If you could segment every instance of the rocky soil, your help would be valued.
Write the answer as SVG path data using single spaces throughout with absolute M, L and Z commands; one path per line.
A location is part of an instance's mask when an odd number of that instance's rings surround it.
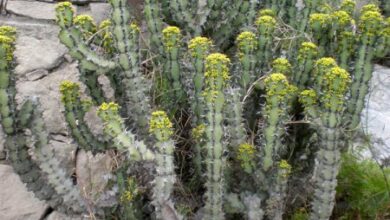
M 7 0 L 0 0 L 0 14 L 0 25 L 10 25 L 16 27 L 18 31 L 18 36 L 15 55 L 17 64 L 15 71 L 17 79 L 17 100 L 20 104 L 26 97 L 35 96 L 40 98 L 44 112 L 44 119 L 51 136 L 51 146 L 56 150 L 58 158 L 71 170 L 76 169 L 87 192 L 91 195 L 98 190 L 104 182 L 101 177 L 110 170 L 111 162 L 109 157 L 102 155 L 94 157 L 81 151 L 75 156 L 76 147 L 69 137 L 62 111 L 58 90 L 60 82 L 65 79 L 74 81 L 78 80 L 77 64 L 67 55 L 67 49 L 58 41 L 57 36 L 59 30 L 54 23 L 55 17 L 54 12 L 55 0 L 31 1 Z M 0 130 L 0 220 L 32 220 L 45 219 L 50 220 L 83 219 L 87 216 L 68 217 L 56 212 L 52 212 L 45 203 L 36 199 L 32 193 L 28 192 L 6 160 L 6 152 L 2 144 L 3 135 Z M 380 158 L 390 158 L 390 69 L 382 66 L 376 66 L 371 93 L 368 99 L 369 103 L 363 117 L 363 121 L 367 132 L 372 135 L 373 149 L 374 155 Z M 109 15 L 110 5 L 99 0 L 75 0 L 77 14 L 83 13 L 90 14 L 98 23 Z M 138 3 L 143 1 L 133 0 L 130 3 Z

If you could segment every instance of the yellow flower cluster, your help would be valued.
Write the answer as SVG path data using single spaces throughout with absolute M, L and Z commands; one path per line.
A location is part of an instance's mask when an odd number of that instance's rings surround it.
M 72 3 L 70 2 L 61 2 L 57 4 L 55 8 L 56 11 L 64 11 L 70 9 L 73 11 L 74 11 L 73 6 L 72 8 Z
M 256 21 L 255 23 L 259 30 L 260 29 L 264 29 L 265 32 L 269 34 L 273 31 L 277 23 L 275 19 L 275 18 L 271 17 L 273 16 L 266 15 L 262 16 L 260 16 Z
M 103 102 L 105 103 L 102 103 L 98 110 L 99 111 L 105 111 L 118 112 L 119 108 L 119 105 L 113 102 L 107 103 Z
M 359 23 L 359 27 L 361 31 L 369 36 L 374 36 L 378 34 L 382 30 L 384 21 L 383 16 L 377 11 L 367 11 L 361 15 Z
M 130 30 L 134 32 L 139 33 L 140 31 L 140 27 L 135 23 L 131 23 L 130 26 Z
M 257 45 L 256 35 L 252 32 L 246 31 L 238 35 L 237 40 L 239 52 L 239 54 L 240 60 L 243 56 L 245 51 L 253 51 L 256 49 Z
M 274 73 L 270 75 L 264 80 L 265 86 L 266 86 L 267 98 L 271 98 L 277 96 L 278 99 L 283 99 L 287 97 L 296 93 L 297 89 L 295 86 L 290 85 L 285 75 L 281 73 Z
M 281 160 L 279 163 L 279 168 L 283 170 L 284 170 L 283 175 L 282 173 L 283 177 L 288 177 L 291 173 L 292 168 L 290 164 L 285 160 Z
M 345 11 L 351 15 L 352 15 L 355 9 L 356 3 L 355 1 L 351 0 L 344 0 L 341 4 L 340 9 L 344 11 Z
M 61 2 L 57 4 L 55 8 L 56 14 L 56 18 L 60 25 L 63 25 L 68 26 L 72 24 L 73 20 L 73 16 L 75 13 L 73 6 L 72 8 L 72 3 L 68 2 Z
M 152 113 L 152 116 L 150 121 L 150 125 L 149 132 L 153 133 L 154 132 L 164 132 L 164 134 L 166 137 L 172 135 L 173 133 L 172 128 L 173 126 L 166 113 L 167 112 L 161 111 L 156 111 Z
M 340 30 L 341 29 L 347 26 L 355 24 L 351 16 L 345 11 L 340 10 L 340 11 L 333 12 L 331 16 L 332 16 L 334 22 L 339 25 Z
M 318 48 L 314 43 L 310 42 L 303 42 L 300 47 L 298 53 L 298 60 L 304 60 L 308 57 L 313 57 L 317 56 L 318 52 Z
M 329 14 L 319 13 L 314 13 L 310 15 L 309 23 L 311 27 L 311 28 L 315 29 L 322 28 L 326 28 L 331 24 L 332 20 L 331 16 Z
M 206 126 L 205 124 L 201 124 L 196 127 L 192 129 L 192 135 L 195 140 L 198 140 L 202 138 L 205 132 Z
M 335 67 L 325 74 L 324 78 L 328 88 L 331 91 L 333 91 L 339 94 L 343 94 L 347 91 L 349 83 L 351 82 L 351 78 L 349 73 L 345 70 L 339 67 Z
M 8 37 L 13 41 L 17 40 L 16 39 L 15 37 L 16 33 L 16 28 L 9 26 L 0 26 L 0 36 L 3 36 Z
M 317 95 L 315 91 L 313 90 L 305 90 L 301 92 L 299 98 L 299 102 L 302 103 L 305 108 L 308 107 L 312 106 L 316 104 L 317 104 Z
M 290 73 L 292 67 L 289 61 L 285 58 L 276 58 L 272 63 L 272 67 L 274 72 L 276 72 L 286 74 Z
M 269 16 L 274 17 L 276 16 L 275 12 L 271 9 L 263 9 L 259 11 L 259 15 L 260 17 L 263 16 Z
M 216 79 L 220 77 L 225 81 L 229 79 L 230 78 L 229 74 L 229 70 L 230 60 L 226 55 L 219 53 L 214 53 L 209 55 L 206 59 L 206 66 L 205 77 L 208 82 L 212 79 Z
M 378 6 L 374 4 L 368 4 L 364 6 L 363 6 L 360 13 L 363 14 L 367 12 L 375 12 L 380 13 L 380 10 Z
M 90 25 L 94 27 L 96 27 L 96 25 L 93 19 L 90 15 L 79 15 L 75 17 L 74 22 L 75 25 L 83 26 L 86 25 Z
M 209 39 L 205 37 L 194 37 L 189 43 L 188 48 L 192 56 L 192 57 L 200 59 L 204 58 L 207 54 L 207 52 L 212 46 L 212 41 Z
M 337 62 L 332 58 L 328 57 L 323 57 L 325 58 L 322 58 L 316 61 L 316 65 L 318 69 L 327 69 L 332 67 L 336 67 L 337 66 Z
M 179 28 L 175 26 L 168 26 L 162 31 L 163 37 L 163 42 L 165 47 L 168 52 L 172 50 L 174 48 L 178 47 L 178 45 L 182 36 Z
M 5 60 L 8 62 L 11 62 L 13 59 L 13 53 L 15 49 L 14 44 L 15 38 L 7 37 L 9 36 L 0 35 L 0 49 L 1 47 L 4 52 L 5 50 L 5 54 L 2 56 L 5 56 Z
M 66 81 L 62 81 L 60 85 L 60 91 L 62 95 L 61 97 L 61 101 L 64 103 L 69 102 L 74 102 L 79 95 L 80 91 L 79 93 L 80 85 L 71 81 L 65 80 Z
M 250 144 L 246 143 L 242 143 L 244 144 L 239 145 L 237 155 L 237 159 L 240 161 L 241 165 L 241 166 L 245 171 L 250 173 L 252 170 L 252 166 L 254 165 L 254 161 L 256 154 L 256 150 L 254 146 Z

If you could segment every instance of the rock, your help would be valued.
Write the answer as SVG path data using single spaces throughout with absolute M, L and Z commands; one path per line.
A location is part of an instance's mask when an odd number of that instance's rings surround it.
M 76 173 L 79 186 L 81 188 L 84 190 L 83 194 L 86 198 L 86 199 L 94 204 L 98 204 L 101 206 L 112 206 L 116 198 L 115 197 L 107 198 L 105 193 L 102 193 L 105 189 L 111 175 L 111 172 L 114 166 L 114 161 L 109 155 L 105 154 L 98 154 L 93 156 L 91 152 L 87 152 L 83 150 L 80 150 L 77 156 L 76 169 Z
M 110 16 L 111 8 L 110 4 L 106 3 L 90 3 L 90 13 L 89 13 L 94 19 L 97 24 L 99 24 L 104 20 L 109 18 Z
M 21 36 L 17 38 L 15 56 L 18 64 L 15 69 L 15 74 L 22 75 L 34 71 L 38 69 L 44 69 L 48 70 L 52 69 L 57 66 L 63 61 L 63 57 L 67 50 L 59 41 L 54 41 L 46 39 L 42 40 L 37 39 L 32 37 L 25 36 Z
M 44 214 L 47 207 L 45 203 L 35 198 L 32 192 L 28 192 L 26 187 L 20 180 L 18 176 L 14 173 L 12 167 L 8 165 L 4 165 L 0 164 L 0 219 L 5 220 L 18 220 L 37 219 L 41 219 L 42 215 Z
M 6 154 L 4 150 L 4 135 L 1 125 L 0 127 L 0 160 L 2 160 L 6 159 Z
M 63 106 L 60 100 L 60 94 L 59 89 L 60 83 L 64 80 L 70 80 L 78 83 L 78 75 L 77 64 L 71 64 L 65 63 L 57 70 L 51 73 L 45 77 L 39 80 L 33 81 L 29 81 L 19 80 L 16 85 L 17 91 L 16 99 L 18 104 L 21 104 L 28 97 L 34 96 L 39 98 L 43 112 L 43 117 L 47 128 L 50 133 L 61 134 L 67 134 L 67 128 L 63 114 Z
M 362 125 L 364 130 L 368 131 L 371 140 L 373 144 L 372 152 L 376 158 L 383 159 L 390 158 L 390 89 L 390 68 L 382 66 L 376 65 L 375 70 L 371 83 L 370 89 L 370 93 L 367 98 L 366 107 L 363 111 L 362 116 Z
M 35 19 L 46 20 L 53 20 L 53 22 L 56 18 L 55 13 L 55 6 L 57 5 L 50 3 L 46 3 L 35 1 L 8 1 L 7 6 L 6 4 L 6 9 L 9 13 L 21 16 L 23 16 Z
M 54 212 L 50 214 L 45 220 L 86 220 L 91 218 L 83 217 L 70 217 L 58 212 Z
M 36 38 L 36 39 L 41 40 L 43 39 L 46 40 L 58 41 L 58 37 L 59 29 L 57 25 L 42 21 L 29 19 L 30 18 L 19 17 L 9 16 L 11 17 L 6 17 L 2 16 L 0 19 L 0 25 L 7 25 L 15 27 L 17 29 L 18 37 L 24 36 Z
M 40 69 L 36 70 L 32 72 L 26 74 L 26 76 L 27 80 L 32 81 L 38 80 L 48 75 L 49 74 L 48 70 L 44 69 Z

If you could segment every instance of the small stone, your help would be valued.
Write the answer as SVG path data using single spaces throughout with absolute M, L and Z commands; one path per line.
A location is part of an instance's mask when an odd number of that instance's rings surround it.
M 104 3 L 90 3 L 90 14 L 93 18 L 96 23 L 99 24 L 104 20 L 109 18 L 110 16 L 111 7 L 110 4 Z
M 21 181 L 18 175 L 13 172 L 12 166 L 0 164 L 0 219 L 5 220 L 19 220 L 36 219 L 40 219 L 47 207 L 45 203 L 35 198 L 32 192 L 28 192 L 26 187 Z
M 8 1 L 6 8 L 6 9 L 9 13 L 21 16 L 23 16 L 35 19 L 48 20 L 54 20 L 56 19 L 55 12 L 55 8 L 56 4 L 39 2 L 37 1 Z
M 26 74 L 26 76 L 27 80 L 32 81 L 38 80 L 48 75 L 49 74 L 47 70 L 43 69 L 40 69 L 36 70 L 32 72 Z
M 21 36 L 17 38 L 16 46 L 16 50 L 14 54 L 16 56 L 16 60 L 18 64 L 15 69 L 15 74 L 22 75 L 40 69 L 44 69 L 49 70 L 54 68 L 58 66 L 62 62 L 64 54 L 68 51 L 59 41 L 53 41 L 48 39 L 44 39 L 40 40 L 32 37 L 25 36 Z

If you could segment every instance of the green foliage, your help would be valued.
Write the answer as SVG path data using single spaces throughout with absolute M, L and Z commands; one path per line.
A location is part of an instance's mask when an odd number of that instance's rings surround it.
M 390 174 L 390 168 L 382 167 L 377 163 L 371 159 L 359 159 L 355 154 L 345 153 L 342 158 L 342 162 L 338 179 L 337 196 L 339 206 L 346 204 L 346 208 L 342 209 L 339 214 L 344 218 L 349 219 L 353 219 L 359 217 L 362 219 L 387 219 L 390 215 L 390 190 L 389 186 Z
M 200 1 L 196 5 L 187 0 L 160 1 L 145 0 L 144 17 L 149 32 L 145 37 L 127 9 L 127 0 L 111 0 L 112 11 L 111 18 L 97 25 L 90 16 L 76 15 L 70 2 L 60 2 L 56 8 L 57 22 L 60 28 L 59 39 L 69 50 L 69 54 L 79 63 L 80 81 L 87 86 L 85 94 L 92 98 L 84 99 L 77 83 L 66 81 L 60 87 L 65 117 L 70 131 L 79 148 L 96 153 L 114 152 L 118 164 L 112 171 L 113 179 L 104 191 L 115 197 L 110 210 L 97 204 L 86 204 L 74 181 L 63 171 L 52 150 L 47 146 L 49 133 L 42 122 L 37 100 L 27 101 L 19 112 L 14 105 L 14 80 L 12 76 L 15 29 L 0 27 L 0 112 L 12 163 L 24 182 L 41 198 L 49 201 L 54 208 L 74 214 L 89 212 L 104 219 L 110 216 L 127 219 L 181 219 L 183 214 L 190 219 L 197 216 L 203 219 L 280 219 L 293 206 L 285 201 L 292 186 L 289 181 L 301 175 L 313 175 L 314 187 L 310 200 L 312 209 L 294 213 L 294 219 L 326 220 L 330 217 L 333 210 L 341 150 L 353 137 L 353 132 L 360 122 L 360 117 L 372 72 L 373 61 L 390 51 L 390 19 L 384 19 L 376 5 L 365 6 L 358 17 L 353 2 L 347 0 L 340 4 L 329 4 L 316 0 L 308 1 L 298 10 L 299 1 L 274 0 L 265 2 L 266 8 L 258 1 L 249 0 L 241 1 Z M 95 108 L 103 126 L 103 134 L 93 134 L 84 119 L 85 114 Z M 98 81 L 99 75 L 106 75 L 115 94 L 114 101 L 107 99 Z M 32 129 L 37 158 L 29 157 L 25 129 Z M 303 171 L 293 172 L 298 165 Z M 317 161 L 313 168 L 303 164 L 313 164 Z

